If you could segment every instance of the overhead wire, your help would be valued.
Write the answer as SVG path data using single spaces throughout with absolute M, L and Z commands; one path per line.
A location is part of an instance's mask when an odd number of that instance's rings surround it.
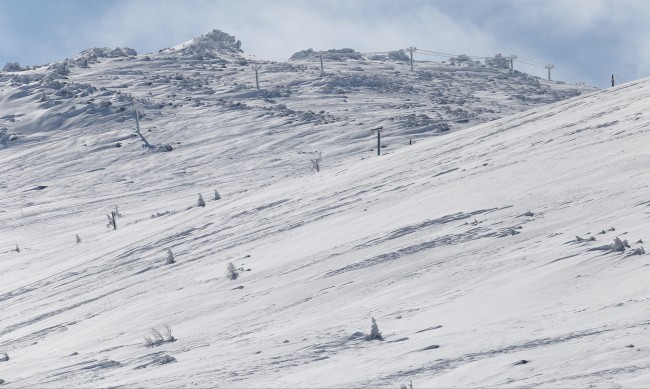
M 413 52 L 421 55 L 439 57 L 448 57 L 448 58 L 464 56 L 465 57 L 476 60 L 483 60 L 495 57 L 491 56 L 482 56 L 462 54 L 456 54 L 440 52 L 425 49 L 415 48 L 414 47 Z M 546 64 L 533 60 L 516 57 L 512 61 L 536 67 L 545 68 Z M 393 51 L 379 51 L 377 52 L 360 52 L 357 54 L 366 55 L 377 55 L 388 54 Z M 410 51 L 407 49 L 400 49 L 404 51 Z M 511 59 L 508 57 L 503 57 L 506 59 Z M 394 51 L 401 51 L 399 49 Z M 322 58 L 325 60 L 328 58 Z
M 438 52 L 433 51 L 424 49 L 415 49 L 415 53 L 416 52 L 423 55 L 437 56 L 448 57 L 457 57 L 462 55 L 448 53 Z M 545 64 L 532 60 L 519 58 L 517 57 L 512 61 L 521 63 L 532 66 L 543 67 L 547 66 Z M 481 56 L 461 54 L 464 56 L 473 59 L 484 59 L 495 58 L 492 56 Z M 505 59 L 509 59 L 509 57 L 504 57 Z

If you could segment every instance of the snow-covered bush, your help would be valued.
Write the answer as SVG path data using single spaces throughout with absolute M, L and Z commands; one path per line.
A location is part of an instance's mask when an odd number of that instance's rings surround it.
M 380 332 L 379 331 L 378 326 L 374 317 L 372 318 L 371 319 L 371 329 L 370 334 L 365 337 L 365 340 L 383 340 L 383 338 Z
M 508 58 L 504 57 L 500 54 L 496 54 L 493 58 L 486 58 L 485 61 L 486 66 L 495 67 L 505 69 L 509 69 L 510 67 L 510 61 Z
M 174 255 L 171 249 L 167 249 L 167 258 L 165 264 L 171 264 L 175 263 L 175 260 Z
M 232 262 L 230 262 L 227 266 L 226 273 L 226 277 L 230 279 L 231 280 L 235 280 L 238 278 L 239 274 L 239 272 Z
M 78 57 L 89 58 L 113 58 L 134 56 L 137 55 L 136 50 L 126 47 L 121 48 L 119 47 L 113 48 L 109 48 L 105 47 L 101 48 L 96 47 L 83 50 L 79 53 Z
M 612 244 L 595 247 L 589 249 L 589 251 L 606 251 L 613 252 L 611 251 L 620 252 L 625 252 L 626 248 L 631 248 L 627 240 L 622 240 L 617 236 Z
M 390 51 L 388 54 L 388 58 L 393 60 L 405 62 L 410 62 L 410 56 L 403 50 L 401 49 L 397 51 Z
M 633 249 L 630 255 L 644 255 L 645 253 L 645 251 L 642 245 L 641 247 Z
M 206 204 L 205 203 L 204 199 L 203 199 L 201 194 L 199 193 L 198 197 L 197 204 L 199 207 L 205 207 Z
M 356 60 L 362 59 L 361 54 L 353 49 L 349 48 L 344 48 L 342 49 L 334 49 L 323 52 L 323 58 L 326 59 L 340 61 L 344 61 L 349 59 Z
M 0 144 L 7 145 L 9 141 L 10 142 L 18 140 L 18 136 L 15 134 L 9 134 L 8 132 L 8 128 L 4 127 L 0 127 Z
M 300 51 L 293 54 L 289 59 L 291 61 L 306 59 L 311 58 L 315 58 L 319 56 L 319 54 L 312 49 L 310 47 L 309 49 Z
M 175 358 L 169 355 L 161 355 L 163 356 L 156 357 L 152 363 L 150 364 L 153 365 L 162 365 L 170 363 L 176 362 Z
M 0 362 L 4 362 L 9 360 L 9 357 L 7 353 L 2 353 L 4 354 L 0 354 Z
M 59 62 L 49 65 L 47 69 L 53 71 L 49 74 L 56 76 L 65 76 L 69 75 L 70 71 L 69 70 L 68 64 L 64 61 L 65 62 Z
M 10 72 L 20 71 L 23 70 L 19 64 L 18 62 L 8 62 L 4 65 L 3 70 L 3 71 Z
M 73 59 L 66 59 L 64 62 L 70 67 L 76 67 L 87 68 L 91 64 L 99 63 L 99 58 L 107 58 L 130 57 L 137 55 L 137 52 L 133 49 L 125 47 L 123 48 L 116 47 L 111 49 L 106 47 L 100 48 L 95 47 L 83 50 Z
M 626 248 L 630 248 L 630 245 L 629 245 L 627 240 L 621 240 L 621 239 L 617 237 L 614 239 L 614 243 L 611 246 L 611 250 L 615 251 L 624 252 Z
M 146 368 L 150 366 L 157 366 L 166 364 L 176 362 L 176 359 L 170 355 L 164 354 L 162 355 L 155 355 L 153 360 L 151 362 L 141 365 L 135 367 L 134 369 L 141 369 Z
M 449 58 L 449 63 L 454 66 L 459 65 L 466 65 L 464 66 L 471 65 L 475 65 L 474 61 L 468 56 L 464 54 L 461 54 L 461 55 L 454 57 Z
M 325 60 L 344 61 L 350 59 L 354 60 L 358 60 L 362 59 L 362 54 L 353 49 L 349 48 L 345 48 L 341 49 L 331 49 L 326 51 L 322 51 L 323 59 Z M 292 61 L 310 59 L 319 59 L 321 51 L 317 52 L 310 48 L 310 49 L 300 51 L 295 53 L 291 56 L 289 60 Z

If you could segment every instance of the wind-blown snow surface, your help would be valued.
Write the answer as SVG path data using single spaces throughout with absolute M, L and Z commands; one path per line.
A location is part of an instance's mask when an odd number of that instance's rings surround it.
M 8 387 L 152 387 L 156 386 L 291 387 L 395 387 L 413 380 L 413 387 L 517 386 L 645 386 L 650 380 L 648 256 L 630 254 L 650 238 L 648 164 L 650 80 L 645 80 L 543 106 L 470 128 L 420 140 L 408 147 L 409 131 L 396 124 L 410 113 L 435 111 L 438 104 L 415 83 L 426 69 L 410 74 L 402 64 L 399 75 L 384 72 L 389 62 L 340 63 L 334 72 L 320 78 L 314 64 L 268 63 L 261 93 L 251 88 L 251 70 L 237 61 L 252 61 L 239 54 L 201 61 L 166 50 L 156 55 L 103 58 L 85 67 L 71 67 L 66 79 L 44 80 L 45 69 L 14 73 L 2 78 L 0 114 L 7 129 L 0 154 L 0 356 L 6 352 L 10 360 L 0 362 L 0 377 Z M 475 76 L 477 84 L 495 89 L 496 98 L 482 97 L 475 107 L 523 110 L 480 71 L 447 88 L 459 92 Z M 172 143 L 173 152 L 148 151 L 132 133 L 130 105 L 139 102 L 145 115 L 140 126 L 151 143 Z M 382 81 L 380 91 L 368 84 L 344 83 L 344 95 L 329 91 L 332 80 L 350 75 L 354 65 Z M 146 349 L 143 339 L 167 322 L 177 340 Z M 388 153 L 377 158 L 369 128 L 384 125 Z M 385 340 L 364 341 L 374 316 Z M 321 173 L 310 171 L 311 150 L 324 152 Z M 117 230 L 106 229 L 106 215 L 118 204 Z M 225 272 L 229 262 L 244 269 L 237 280 L 227 279 Z M 616 236 L 631 244 L 624 252 L 608 250 Z M 441 65 L 424 64 L 441 76 L 459 73 Z M 504 72 L 493 70 L 513 87 L 520 85 Z M 165 265 L 170 248 L 177 262 Z M 199 192 L 207 206 L 196 207 Z M 211 200 L 215 189 L 223 198 Z

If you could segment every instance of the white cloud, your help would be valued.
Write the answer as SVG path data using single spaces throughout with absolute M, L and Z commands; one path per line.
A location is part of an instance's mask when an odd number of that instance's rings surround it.
M 153 2 L 143 1 L 121 3 L 95 21 L 89 21 L 85 26 L 87 41 L 93 41 L 95 45 L 127 45 L 137 49 L 151 51 L 174 45 L 216 28 L 234 35 L 241 39 L 245 51 L 263 58 L 276 59 L 285 59 L 295 52 L 306 48 L 323 49 L 349 47 L 362 51 L 383 51 L 415 46 L 441 51 L 494 54 L 498 48 L 495 40 L 487 33 L 467 21 L 455 21 L 434 6 L 423 4 L 406 7 L 388 6 L 389 3 L 361 2 L 336 3 L 321 1 L 299 2 L 295 1 L 275 2 L 254 0 L 234 2 L 230 1 L 217 2 L 193 1 L 158 1 Z M 385 10 L 381 5 L 386 5 L 391 9 Z
M 511 1 L 508 5 L 512 12 L 507 17 L 510 23 L 518 25 L 527 26 L 531 29 L 544 29 L 539 33 L 546 32 L 553 35 L 569 37 L 576 37 L 589 34 L 595 31 L 611 30 L 620 33 L 624 33 L 626 28 L 637 26 L 642 26 L 647 30 L 650 11 L 650 2 L 634 0 L 576 0 L 566 1 L 562 0 L 532 1 Z

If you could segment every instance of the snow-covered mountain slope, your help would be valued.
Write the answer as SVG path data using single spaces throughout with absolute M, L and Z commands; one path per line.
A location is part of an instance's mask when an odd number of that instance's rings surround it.
M 89 56 L 89 61 L 2 75 L 0 115 L 6 128 L 0 153 L 0 361 L 0 377 L 8 387 L 181 387 L 397 387 L 412 380 L 414 387 L 523 386 L 645 386 L 650 380 L 648 256 L 636 254 L 650 237 L 648 164 L 650 79 L 545 105 L 492 121 L 499 115 L 523 110 L 528 100 L 552 101 L 577 91 L 572 86 L 549 83 L 527 86 L 499 69 L 417 64 L 430 69 L 410 73 L 405 65 L 383 60 L 328 62 L 327 75 L 320 77 L 316 62 L 266 63 L 260 72 L 262 92 L 255 89 L 252 62 L 230 38 L 231 50 L 218 49 L 213 59 L 193 60 L 192 42 L 148 56 Z M 463 98 L 470 122 L 458 124 L 431 94 L 434 84 L 447 91 L 447 99 Z M 173 145 L 171 153 L 142 148 L 129 110 L 138 101 L 144 114 L 140 129 L 149 142 Z M 169 323 L 176 341 L 145 347 L 144 338 Z M 370 128 L 384 126 L 385 155 L 376 157 Z M 373 316 L 385 340 L 365 341 Z M 122 216 L 116 218 L 117 229 L 107 228 L 107 216 L 117 205 Z M 322 151 L 321 172 L 310 170 L 313 151 Z M 410 115 L 427 114 L 431 123 L 407 125 Z M 225 276 L 229 262 L 241 269 L 235 281 Z M 443 121 L 453 129 L 443 136 L 431 136 Z M 527 91 L 527 99 L 507 99 L 512 90 Z M 199 192 L 207 206 L 196 207 Z M 173 252 L 175 263 L 167 264 L 168 250 Z
M 339 156 L 368 155 L 369 128 L 384 126 L 384 145 L 390 150 L 424 137 L 469 127 L 525 110 L 533 106 L 557 101 L 595 90 L 589 87 L 550 82 L 495 66 L 479 66 L 471 62 L 454 66 L 430 62 L 416 63 L 416 72 L 410 72 L 408 63 L 395 56 L 362 55 L 352 50 L 331 50 L 325 53 L 324 74 L 320 72 L 319 59 L 309 51 L 289 62 L 261 61 L 243 53 L 240 42 L 228 34 L 216 30 L 193 40 L 151 55 L 136 55 L 133 49 L 88 49 L 71 59 L 39 68 L 16 72 L 0 73 L 2 108 L 0 126 L 19 134 L 92 128 L 115 131 L 129 135 L 133 127 L 133 105 L 139 104 L 152 142 L 183 141 L 190 133 L 181 128 L 191 125 L 200 126 L 195 119 L 210 120 L 221 136 L 265 138 L 259 151 L 272 154 L 319 150 L 335 161 Z M 259 91 L 256 87 L 254 65 L 259 66 Z M 244 132 L 241 125 L 248 122 Z

